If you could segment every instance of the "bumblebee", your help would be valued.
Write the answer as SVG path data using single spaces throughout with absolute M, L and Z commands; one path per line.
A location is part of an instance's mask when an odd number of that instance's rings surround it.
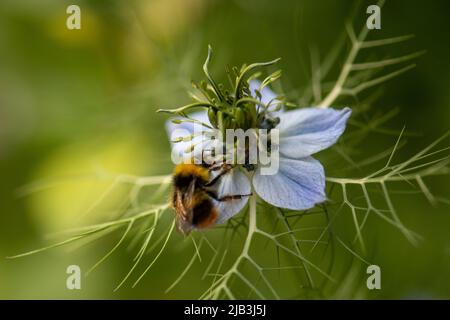
M 221 177 L 230 172 L 231 167 L 225 164 L 221 165 L 191 164 L 178 164 L 175 168 L 173 174 L 173 190 L 171 202 L 176 214 L 176 221 L 177 229 L 185 235 L 189 234 L 192 229 L 201 229 L 206 228 L 214 224 L 217 220 L 219 216 L 218 210 L 214 204 L 214 200 L 221 202 L 241 198 L 250 195 L 223 195 L 219 197 L 214 189 L 215 185 L 219 182 Z M 211 172 L 216 170 L 220 170 L 218 174 L 213 178 Z

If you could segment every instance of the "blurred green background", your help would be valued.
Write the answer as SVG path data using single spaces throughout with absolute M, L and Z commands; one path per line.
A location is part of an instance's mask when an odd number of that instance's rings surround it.
M 8 260 L 4 257 L 49 244 L 46 234 L 111 217 L 104 213 L 119 209 L 125 191 L 119 189 L 101 205 L 101 209 L 84 214 L 108 186 L 108 182 L 89 178 L 92 172 L 126 173 L 136 175 L 168 174 L 171 170 L 169 146 L 164 129 L 165 115 L 154 113 L 157 108 L 178 106 L 190 102 L 186 92 L 192 79 L 202 79 L 201 69 L 209 43 L 215 52 L 212 71 L 219 79 L 225 79 L 224 67 L 282 57 L 283 78 L 279 87 L 292 99 L 298 98 L 310 77 L 309 55 L 312 48 L 324 56 L 338 40 L 349 18 L 359 30 L 366 17 L 365 8 L 373 2 L 363 1 L 238 0 L 232 1 L 183 0 L 75 1 L 81 8 L 82 30 L 67 30 L 66 25 L 66 8 L 73 1 L 39 0 L 2 0 L 0 8 L 0 299 L 87 298 L 196 298 L 191 294 L 199 283 L 200 269 L 191 273 L 175 292 L 163 293 L 180 271 L 179 263 L 186 263 L 181 237 L 176 238 L 180 245 L 175 245 L 135 289 L 125 286 L 115 293 L 113 289 L 130 267 L 132 256 L 120 252 L 82 282 L 83 290 L 66 290 L 66 266 L 77 263 L 84 271 L 98 260 L 118 238 L 109 237 L 82 248 L 70 251 L 59 249 L 15 260 Z M 399 106 L 399 114 L 388 123 L 389 128 L 400 130 L 403 126 L 419 135 L 410 137 L 401 154 L 410 154 L 433 141 L 449 129 L 450 117 L 450 18 L 450 2 L 442 0 L 429 3 L 422 1 L 388 1 L 382 10 L 382 29 L 375 31 L 371 37 L 382 38 L 415 33 L 416 38 L 404 44 L 377 49 L 375 57 L 386 57 L 426 49 L 427 53 L 418 59 L 416 68 L 385 84 L 376 105 L 380 114 Z M 450 298 L 450 216 L 448 206 L 440 204 L 432 208 L 423 195 L 397 198 L 399 213 L 407 226 L 423 235 L 425 240 L 417 247 L 412 247 L 394 228 L 381 224 L 371 227 L 375 236 L 371 259 L 383 268 L 382 291 L 361 293 L 362 298 Z M 362 144 L 359 157 L 363 159 L 394 144 L 396 136 L 375 134 Z M 445 197 L 450 191 L 449 177 L 438 177 L 430 182 L 430 189 Z M 38 180 L 51 187 L 20 197 L 21 187 Z M 330 168 L 334 176 L 339 176 L 339 170 Z M 336 77 L 338 64 L 329 79 Z M 345 294 L 337 297 L 350 298 L 354 295 Z

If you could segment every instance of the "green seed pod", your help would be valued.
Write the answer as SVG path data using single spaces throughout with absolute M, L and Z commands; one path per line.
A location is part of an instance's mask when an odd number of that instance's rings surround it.
M 235 118 L 230 118 L 230 124 L 229 128 L 234 129 L 235 129 L 239 128 L 239 124 L 236 122 Z
M 238 128 L 243 127 L 246 121 L 245 112 L 240 108 L 236 108 L 234 112 L 235 116 L 235 122 Z
M 223 128 L 226 129 L 231 128 L 232 122 L 232 118 L 228 116 L 224 116 L 223 119 Z
M 250 103 L 245 106 L 246 114 L 246 125 L 249 127 L 255 127 L 257 122 L 257 117 L 258 115 L 256 109 L 256 105 L 252 103 L 250 105 Z
M 213 127 L 217 128 L 218 124 L 217 123 L 217 114 L 215 110 L 211 108 L 209 108 L 208 111 L 208 117 Z

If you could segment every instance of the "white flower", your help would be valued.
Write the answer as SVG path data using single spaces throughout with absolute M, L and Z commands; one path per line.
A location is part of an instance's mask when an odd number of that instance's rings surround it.
M 261 175 L 261 167 L 257 167 L 253 175 L 252 182 L 254 189 L 259 196 L 268 203 L 277 207 L 298 210 L 306 210 L 326 200 L 325 189 L 325 176 L 323 167 L 320 162 L 311 156 L 316 153 L 333 145 L 343 133 L 352 109 L 346 108 L 339 110 L 328 108 L 302 108 L 298 110 L 273 112 L 281 120 L 276 127 L 279 131 L 279 171 L 274 175 Z M 246 175 L 240 169 L 236 168 L 220 179 L 217 188 L 218 195 L 250 194 L 252 188 Z M 218 223 L 224 222 L 239 212 L 245 205 L 249 198 L 245 198 L 221 202 L 216 202 L 220 215 Z M 187 123 L 175 124 L 168 120 L 166 127 L 170 137 L 175 129 L 183 128 L 190 133 L 194 133 L 194 127 L 199 124 Z M 202 137 L 194 137 L 193 141 L 172 143 L 173 150 L 178 153 L 183 153 L 193 143 L 199 143 Z M 276 100 L 276 95 L 266 87 L 261 91 L 261 101 L 265 104 Z M 191 118 L 210 125 L 206 112 L 197 112 L 190 115 Z M 251 80 L 249 87 L 253 94 L 259 86 L 258 82 Z M 172 140 L 178 136 L 171 136 Z

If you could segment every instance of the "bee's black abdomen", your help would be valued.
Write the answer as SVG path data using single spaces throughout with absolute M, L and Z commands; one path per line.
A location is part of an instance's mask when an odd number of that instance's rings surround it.
M 217 217 L 217 212 L 211 200 L 205 197 L 201 202 L 197 203 L 193 210 L 193 220 L 192 222 L 195 227 L 202 228 L 206 227 L 212 224 L 216 221 Z
M 210 213 L 210 212 L 214 207 L 210 199 L 205 198 L 205 199 L 200 202 L 194 207 L 193 212 L 193 224 L 196 225 L 198 224 L 207 217 Z

